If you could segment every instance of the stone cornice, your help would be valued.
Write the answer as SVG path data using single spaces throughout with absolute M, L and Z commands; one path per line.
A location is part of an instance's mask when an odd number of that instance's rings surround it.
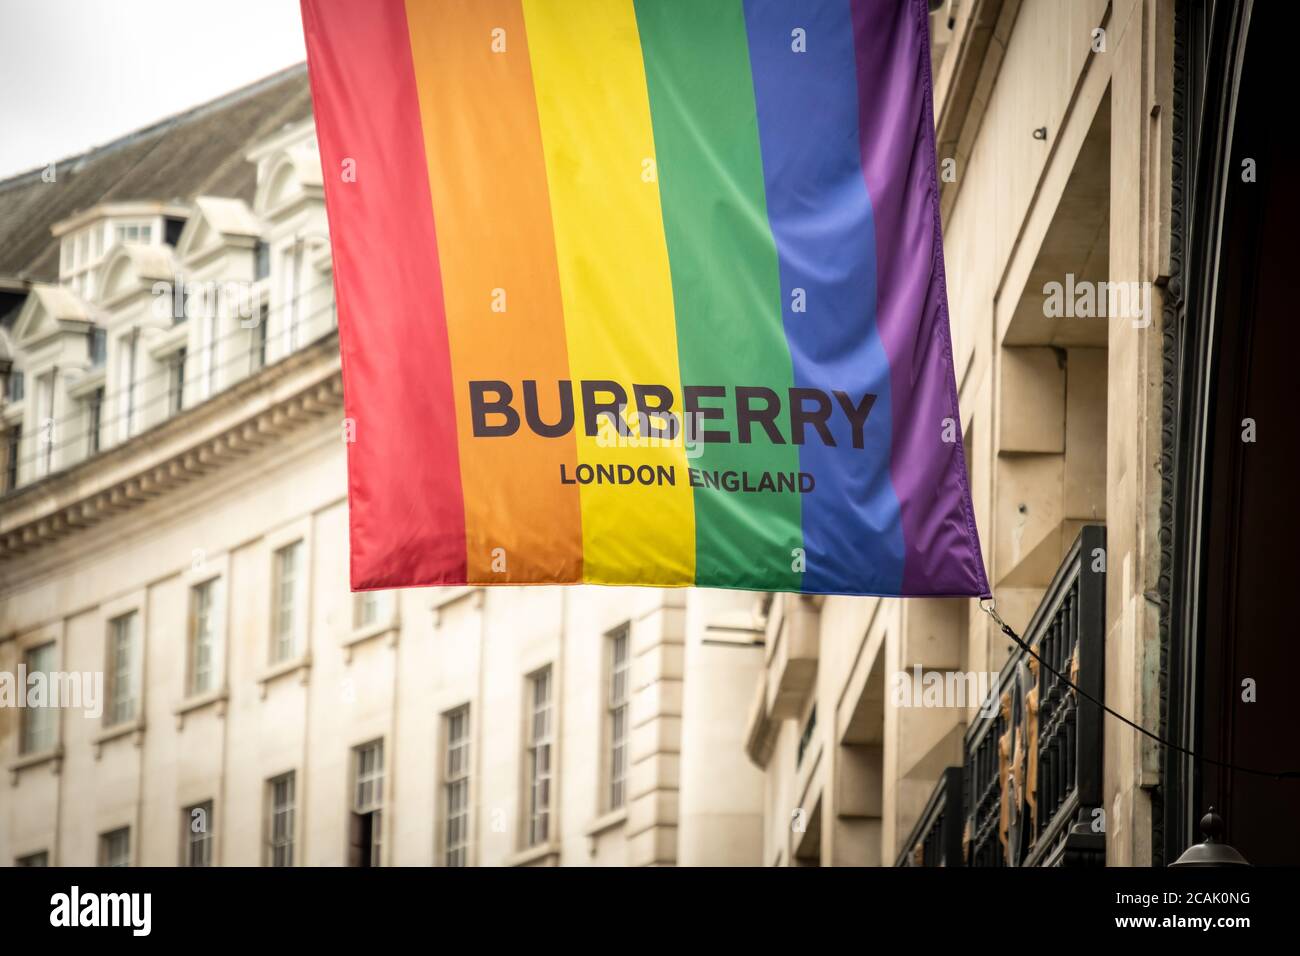
M 188 205 L 172 202 L 162 202 L 150 200 L 101 203 L 75 213 L 71 216 L 54 224 L 51 228 L 52 235 L 57 238 L 101 219 L 132 217 L 144 218 L 161 215 L 166 217 L 185 218 L 192 214 L 192 210 Z
M 0 565 L 144 504 L 192 480 L 230 464 L 288 433 L 342 408 L 342 390 L 337 333 L 333 332 L 196 406 L 93 457 L 0 498 Z
M 941 65 L 934 95 L 937 159 L 941 164 L 946 159 L 955 159 L 958 165 L 956 179 L 948 180 L 941 176 L 939 182 L 943 220 L 947 221 L 964 178 L 965 165 L 982 121 L 1006 50 L 1006 43 L 1023 0 L 972 0 L 970 7 L 960 13 L 957 31 Z

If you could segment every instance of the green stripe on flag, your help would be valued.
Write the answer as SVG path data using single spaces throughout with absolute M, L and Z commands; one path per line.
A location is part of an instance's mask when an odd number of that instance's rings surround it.
M 721 410 L 723 416 L 700 426 L 728 434 L 729 443 L 694 443 L 687 461 L 699 480 L 745 481 L 757 488 L 765 476 L 791 476 L 799 471 L 799 449 L 789 443 L 786 409 L 793 373 L 782 318 L 778 259 L 769 224 L 744 16 L 741 4 L 679 0 L 637 0 L 635 6 L 647 81 L 675 309 L 681 380 L 686 385 L 725 386 L 726 396 L 701 403 Z M 799 491 L 754 491 L 695 488 L 697 585 L 800 590 L 802 574 L 793 570 L 792 549 L 803 547 Z M 774 391 L 783 411 L 774 421 L 785 443 L 774 443 L 759 423 L 751 426 L 751 442 L 741 444 L 736 421 L 737 386 L 763 386 Z M 767 402 L 755 394 L 750 407 L 763 408 Z

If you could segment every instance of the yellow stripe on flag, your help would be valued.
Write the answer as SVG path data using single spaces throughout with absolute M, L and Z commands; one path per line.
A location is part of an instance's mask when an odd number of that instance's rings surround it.
M 570 364 L 576 391 L 581 380 L 614 380 L 630 391 L 634 383 L 669 387 L 680 415 L 681 389 L 671 279 L 660 202 L 650 111 L 635 13 L 632 0 L 524 0 L 524 11 L 550 192 Z M 676 484 L 585 484 L 581 488 L 585 581 L 689 585 L 695 578 L 695 536 L 693 502 L 680 433 L 675 446 L 627 447 L 626 440 L 585 436 L 580 394 L 576 395 L 579 466 L 661 466 Z

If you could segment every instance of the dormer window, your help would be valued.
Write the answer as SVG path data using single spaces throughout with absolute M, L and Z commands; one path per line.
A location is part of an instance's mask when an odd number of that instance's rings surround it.
M 151 223 L 145 222 L 126 222 L 115 224 L 115 237 L 117 242 L 125 242 L 147 244 L 151 243 L 152 227 Z
M 95 271 L 107 250 L 109 239 L 102 221 L 66 235 L 62 238 L 60 262 L 61 279 L 83 298 L 92 298 L 95 293 Z
M 55 227 L 55 234 L 60 236 L 60 281 L 84 299 L 93 300 L 98 292 L 97 285 L 99 267 L 114 246 L 122 243 L 155 245 L 165 237 L 170 213 L 174 207 L 151 203 L 112 203 L 93 208 Z
M 6 397 L 9 402 L 15 403 L 23 400 L 24 394 L 24 375 L 22 371 L 17 369 L 12 369 L 8 376 L 6 386 Z
M 94 295 L 94 269 L 102 257 L 104 242 L 103 224 L 96 225 L 64 237 L 61 246 L 61 278 L 77 293 L 87 298 Z

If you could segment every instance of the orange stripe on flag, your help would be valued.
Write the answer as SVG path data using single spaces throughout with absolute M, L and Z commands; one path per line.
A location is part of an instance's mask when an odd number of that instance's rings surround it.
M 523 412 L 522 379 L 536 380 L 543 420 L 554 423 L 559 417 L 555 382 L 570 378 L 549 195 L 523 16 L 518 0 L 406 0 L 409 35 L 419 95 L 449 329 L 465 511 L 469 582 L 569 582 L 583 579 L 581 517 L 577 486 L 560 484 L 561 466 L 572 476 L 577 458 L 572 431 L 559 438 L 540 438 L 524 421 L 510 437 L 473 437 L 468 388 L 471 380 L 505 380 L 514 391 L 514 408 Z

